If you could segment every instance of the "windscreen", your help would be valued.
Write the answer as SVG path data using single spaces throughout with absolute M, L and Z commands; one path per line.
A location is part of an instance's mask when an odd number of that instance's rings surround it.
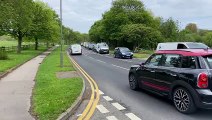
M 202 43 L 187 43 L 188 48 L 193 49 L 207 49 L 208 47 L 208 46 Z
M 127 48 L 120 48 L 120 51 L 123 52 L 129 52 L 131 51 Z

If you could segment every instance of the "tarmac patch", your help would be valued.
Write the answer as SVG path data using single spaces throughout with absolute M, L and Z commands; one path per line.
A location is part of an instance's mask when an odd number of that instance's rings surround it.
M 66 72 L 57 72 L 56 74 L 57 78 L 61 79 L 68 78 L 73 78 L 80 77 L 78 73 L 75 71 L 70 71 Z

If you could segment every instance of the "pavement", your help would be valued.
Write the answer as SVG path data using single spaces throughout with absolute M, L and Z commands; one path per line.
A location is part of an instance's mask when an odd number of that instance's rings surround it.
M 35 83 L 34 80 L 39 66 L 43 60 L 49 52 L 44 52 L 44 53 L 32 59 L 10 73 L 6 76 L 0 80 L 0 120 L 33 120 L 34 118 L 30 115 L 29 110 L 30 112 L 32 90 Z
M 128 73 L 131 65 L 140 63 L 145 61 L 144 60 L 134 59 L 121 59 L 113 58 L 113 56 L 105 54 L 98 54 L 91 51 L 83 48 L 83 56 L 72 56 L 75 61 L 95 80 L 99 87 L 99 88 L 103 94 L 101 96 L 95 112 L 91 120 L 211 120 L 212 116 L 212 110 L 200 110 L 194 114 L 186 115 L 178 112 L 173 105 L 171 101 L 165 98 L 148 92 L 144 90 L 134 91 L 129 88 L 128 77 Z M 79 111 L 73 116 L 80 116 L 81 112 Z

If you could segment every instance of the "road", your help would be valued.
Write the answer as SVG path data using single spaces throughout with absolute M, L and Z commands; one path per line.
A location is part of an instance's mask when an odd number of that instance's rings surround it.
M 131 65 L 143 62 L 142 60 L 134 59 L 120 59 L 114 58 L 109 55 L 101 55 L 93 52 L 89 50 L 83 48 L 83 56 L 73 56 L 74 60 L 96 81 L 101 91 L 105 94 L 110 97 L 115 101 L 119 103 L 123 106 L 129 111 L 133 113 L 141 119 L 144 120 L 212 120 L 212 110 L 199 110 L 196 114 L 187 115 L 179 113 L 174 107 L 171 101 L 163 97 L 158 96 L 143 90 L 138 91 L 134 91 L 129 88 L 128 79 L 128 72 Z

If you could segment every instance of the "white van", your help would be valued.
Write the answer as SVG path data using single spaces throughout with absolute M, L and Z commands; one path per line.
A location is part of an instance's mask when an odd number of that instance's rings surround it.
M 104 53 L 109 54 L 109 47 L 106 43 L 102 42 L 104 43 L 97 43 L 97 52 L 100 54 Z
M 202 43 L 194 42 L 168 42 L 166 43 L 159 43 L 157 46 L 157 47 L 156 51 L 161 50 L 169 50 L 184 49 L 205 49 L 209 48 L 208 46 Z
M 74 45 L 71 45 L 69 49 L 70 49 L 70 54 L 72 55 L 77 54 L 82 55 L 82 50 L 81 45 L 77 44 L 72 44 Z

